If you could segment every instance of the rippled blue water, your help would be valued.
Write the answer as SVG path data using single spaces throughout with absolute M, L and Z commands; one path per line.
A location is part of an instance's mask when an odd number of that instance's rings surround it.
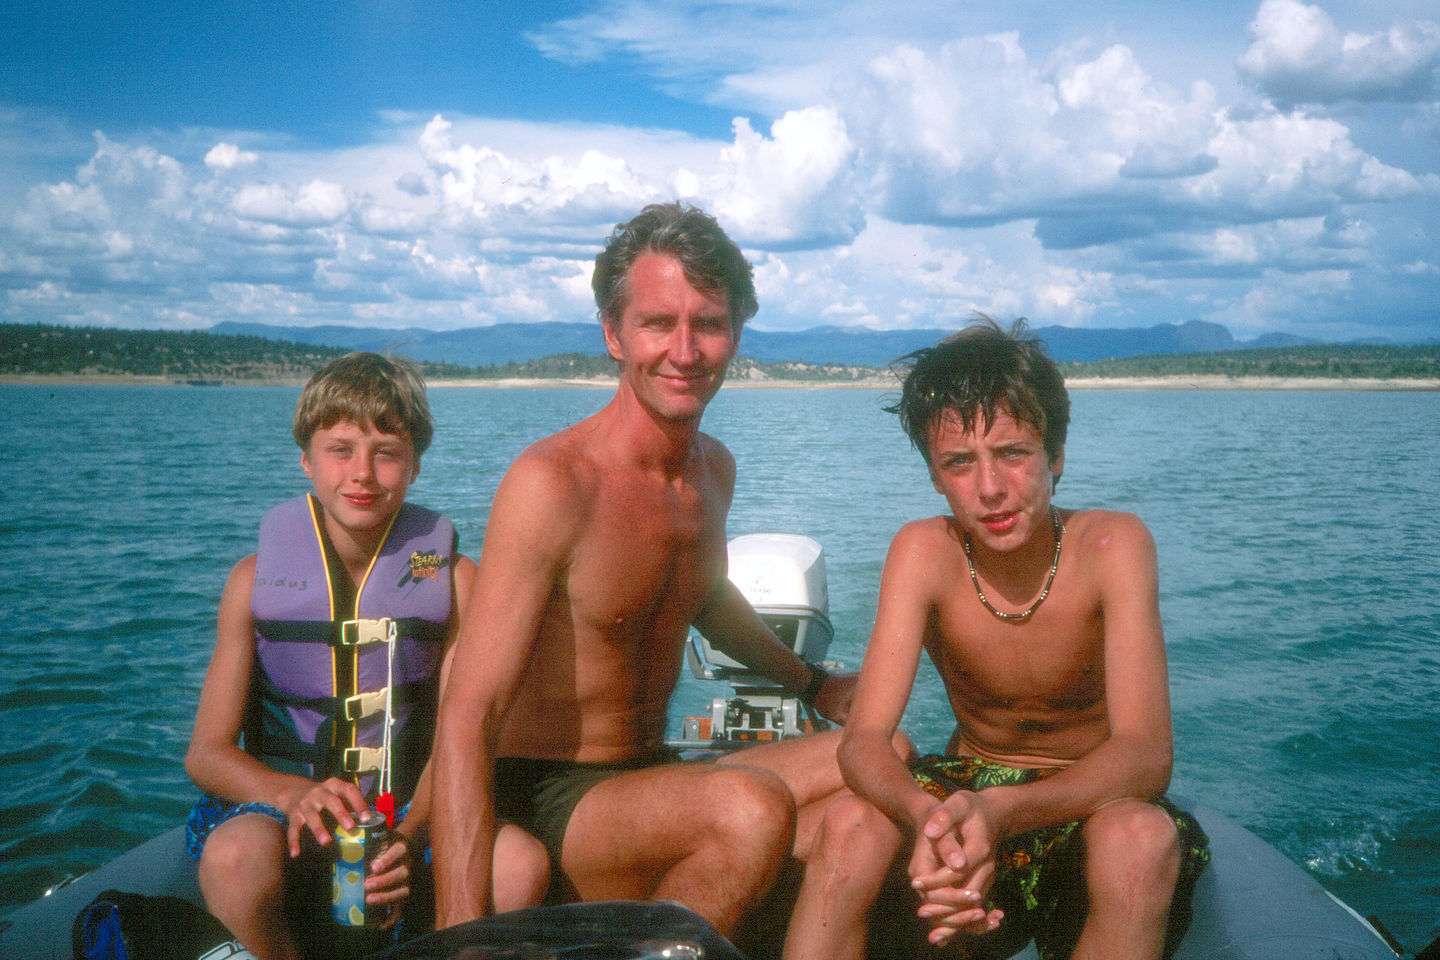
M 1177 740 L 1176 790 L 1226 812 L 1270 840 L 1363 913 L 1378 914 L 1412 950 L 1440 933 L 1440 738 L 1436 732 L 1440 673 L 1440 394 L 1196 392 L 1078 392 L 1059 503 L 1132 509 L 1149 523 L 1159 546 Z M 180 765 L 212 641 L 216 601 L 231 564 L 252 548 L 257 519 L 268 506 L 306 488 L 287 429 L 296 389 L 0 386 L 0 413 L 11 435 L 0 451 L 0 614 L 0 771 L 0 914 L 28 900 L 66 873 L 81 873 L 179 821 L 194 795 Z M 875 391 L 726 390 L 707 413 L 707 428 L 731 446 L 741 469 L 729 533 L 781 530 L 809 533 L 826 546 L 837 638 L 831 654 L 858 666 L 873 613 L 878 576 L 889 538 L 903 521 L 944 507 Z M 435 390 L 430 394 L 440 429 L 411 497 L 454 518 L 466 552 L 478 552 L 494 486 L 523 445 L 598 408 L 609 396 L 600 390 Z M 940 748 L 948 732 L 937 680 L 927 672 L 918 685 L 906 726 L 923 748 Z M 677 695 L 676 715 L 702 708 L 716 691 L 687 677 Z

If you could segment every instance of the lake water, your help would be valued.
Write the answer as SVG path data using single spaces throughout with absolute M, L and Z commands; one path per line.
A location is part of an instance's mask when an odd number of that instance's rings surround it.
M 1131 509 L 1148 522 L 1158 543 L 1176 733 L 1175 790 L 1225 812 L 1275 844 L 1363 914 L 1377 914 L 1412 951 L 1440 933 L 1440 714 L 1440 394 L 1425 393 L 1077 391 L 1060 505 Z M 296 388 L 175 388 L 0 385 L 0 412 L 12 435 L 0 452 L 0 614 L 0 771 L 0 915 L 69 873 L 80 874 L 181 820 L 195 796 L 181 762 L 213 639 L 216 602 L 231 564 L 251 550 L 263 510 L 306 489 L 288 427 Z M 707 429 L 729 445 L 740 467 L 729 532 L 794 531 L 815 536 L 826 548 L 836 640 L 830 655 L 858 667 L 873 614 L 878 577 L 890 536 L 903 522 L 944 508 L 876 390 L 725 390 L 707 413 Z M 582 389 L 434 389 L 430 394 L 439 429 L 411 498 L 455 519 L 466 553 L 478 553 L 493 490 L 508 463 L 531 440 L 582 418 L 608 399 L 608 392 Z M 926 664 L 905 725 L 922 749 L 940 749 L 949 731 L 946 704 Z M 700 712 L 719 691 L 686 676 L 673 714 Z

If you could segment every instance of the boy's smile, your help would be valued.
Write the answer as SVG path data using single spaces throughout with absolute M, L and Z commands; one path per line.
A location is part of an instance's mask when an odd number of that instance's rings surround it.
M 974 430 L 966 432 L 958 415 L 947 413 L 932 431 L 929 446 L 932 484 L 945 497 L 956 520 L 975 542 L 975 549 L 1009 553 L 1028 547 L 1047 558 L 1053 546 L 1050 534 L 1051 489 L 1063 466 L 1063 451 L 1053 462 L 1048 459 L 1042 437 L 1031 424 L 1019 421 L 1004 409 L 998 410 L 989 430 L 984 430 L 983 417 L 977 413 Z

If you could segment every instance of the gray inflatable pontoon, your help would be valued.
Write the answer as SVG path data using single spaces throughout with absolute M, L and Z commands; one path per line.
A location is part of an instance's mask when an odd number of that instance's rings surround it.
M 1212 861 L 1198 883 L 1194 899 L 1194 919 L 1175 960 L 1395 960 L 1399 955 L 1369 923 L 1333 896 L 1302 869 L 1252 833 L 1212 809 L 1182 800 L 1211 838 Z M 103 889 L 117 889 L 149 895 L 170 895 L 201 902 L 194 867 L 184 849 L 183 828 L 177 827 L 0 920 L 0 960 L 71 960 L 71 926 L 78 912 Z M 674 916 L 656 914 L 653 936 L 636 938 L 635 923 L 647 922 L 643 906 L 613 907 L 616 945 L 594 955 L 598 958 L 646 956 L 634 950 L 637 943 L 658 941 L 673 933 Z M 534 945 L 549 912 L 557 931 L 575 930 L 575 908 L 557 907 L 524 912 L 527 923 L 523 937 Z M 553 944 L 551 956 L 586 960 L 573 941 L 562 937 Z M 479 958 L 488 955 L 472 941 L 467 956 Z M 407 948 L 406 957 L 427 956 Z M 531 952 L 524 956 L 540 959 L 548 954 Z M 1019 957 L 1034 956 L 1030 946 Z M 489 935 L 507 935 L 498 929 Z

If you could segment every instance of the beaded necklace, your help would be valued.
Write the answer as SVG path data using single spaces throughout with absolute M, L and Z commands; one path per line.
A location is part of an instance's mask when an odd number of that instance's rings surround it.
M 1026 610 L 1016 613 L 1009 613 L 999 610 L 988 601 L 980 585 L 973 562 L 973 545 L 968 531 L 964 533 L 963 545 L 970 576 L 980 602 L 994 616 L 1005 621 L 1024 621 L 1033 615 L 1047 597 L 1054 579 L 1061 554 L 1062 538 L 1066 527 L 1053 504 L 1050 510 L 1055 542 L 1054 554 L 1051 567 L 1040 595 Z

